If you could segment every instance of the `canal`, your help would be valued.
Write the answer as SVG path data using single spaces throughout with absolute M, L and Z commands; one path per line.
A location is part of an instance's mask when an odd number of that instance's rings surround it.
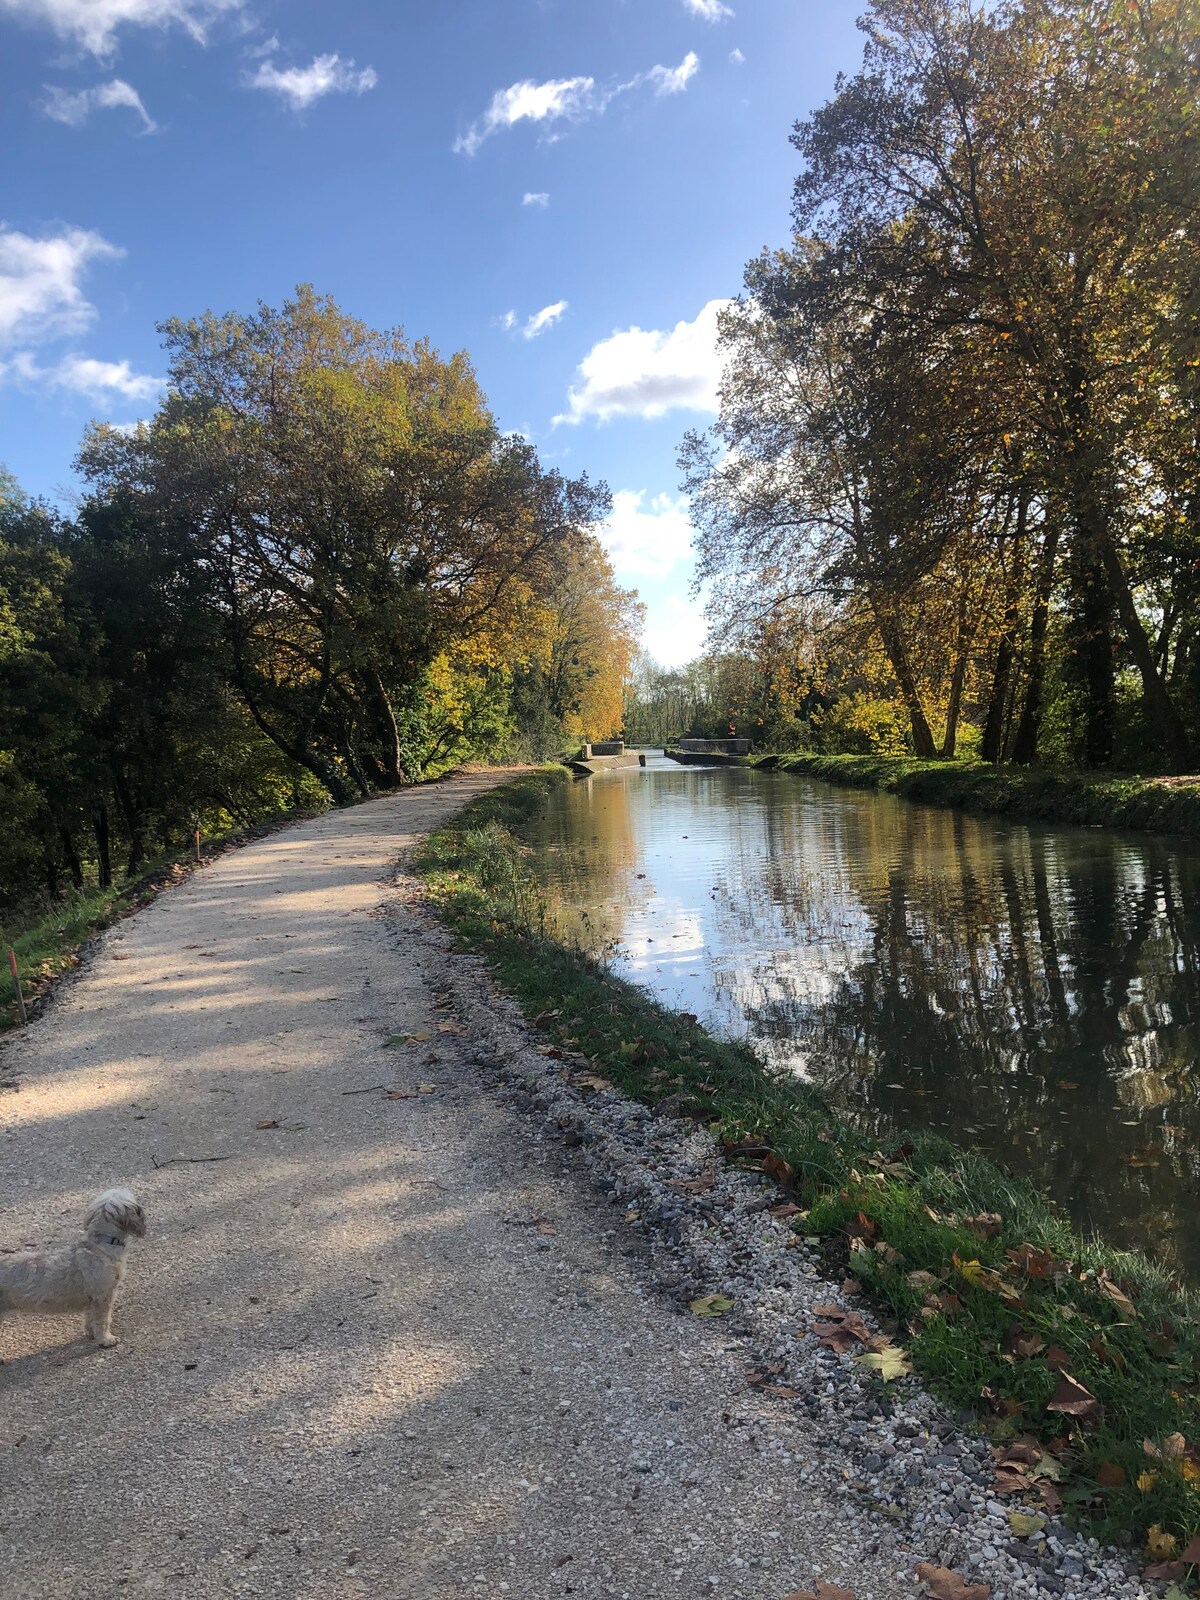
M 1076 1222 L 1117 1244 L 1136 1245 L 1200 1278 L 1200 846 L 1097 829 L 1014 824 L 770 772 L 680 766 L 652 756 L 646 767 L 578 781 L 557 791 L 533 833 L 534 861 L 562 927 L 610 956 L 613 969 L 727 1038 L 747 1038 L 769 1062 L 817 1081 L 837 1107 L 882 1134 L 900 1126 L 932 1128 L 1036 1180 Z

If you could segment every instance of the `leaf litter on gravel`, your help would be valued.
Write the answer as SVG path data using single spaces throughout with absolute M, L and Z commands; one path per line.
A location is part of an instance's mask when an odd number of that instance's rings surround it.
M 955 1571 L 929 1563 L 921 1563 L 916 1567 L 916 1572 L 931 1600 L 989 1600 L 992 1591 L 989 1584 L 969 1584 Z

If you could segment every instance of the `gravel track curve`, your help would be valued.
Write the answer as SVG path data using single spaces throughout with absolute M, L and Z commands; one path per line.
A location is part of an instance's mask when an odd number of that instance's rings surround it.
M 9 1247 L 67 1236 L 88 1198 L 110 1183 L 134 1186 L 148 1211 L 149 1236 L 133 1250 L 112 1352 L 85 1346 L 72 1319 L 16 1317 L 0 1326 L 0 1592 L 6 1600 L 113 1600 L 124 1595 L 346 1597 L 397 1600 L 471 1596 L 781 1599 L 821 1578 L 853 1586 L 859 1600 L 915 1595 L 914 1554 L 841 1492 L 839 1440 L 799 1409 L 746 1390 L 747 1351 L 728 1327 L 684 1314 L 659 1290 L 646 1242 L 622 1227 L 581 1164 L 493 1090 L 485 1040 L 456 1020 L 451 975 L 469 971 L 392 876 L 395 860 L 462 804 L 508 774 L 475 772 L 302 823 L 223 856 L 114 930 L 45 1017 L 0 1050 L 0 1242 Z

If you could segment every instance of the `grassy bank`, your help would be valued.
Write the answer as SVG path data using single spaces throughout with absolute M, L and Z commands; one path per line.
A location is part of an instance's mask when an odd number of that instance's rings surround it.
M 150 903 L 161 889 L 183 882 L 195 867 L 194 854 L 167 857 L 144 865 L 135 877 L 120 879 L 105 889 L 91 884 L 70 892 L 40 914 L 0 924 L 0 1034 L 19 1024 L 20 1018 L 7 957 L 9 947 L 16 953 L 22 992 L 29 1009 L 67 972 L 79 965 L 83 949 L 99 932 Z M 309 812 L 282 813 L 260 824 L 202 840 L 203 859 L 270 833 Z
M 1136 776 L 1020 768 L 965 761 L 922 761 L 907 757 L 786 755 L 752 760 L 753 765 L 768 763 L 779 770 L 799 773 L 840 785 L 893 793 L 914 801 L 1048 822 L 1119 827 L 1157 833 L 1200 837 L 1200 778 L 1144 778 Z
M 553 1043 L 588 1055 L 599 1072 L 641 1101 L 681 1094 L 712 1122 L 731 1159 L 752 1160 L 774 1174 L 805 1212 L 795 1226 L 824 1240 L 832 1269 L 854 1272 L 928 1384 L 990 1431 L 998 1450 L 1010 1449 L 1009 1487 L 1055 1511 L 1060 1504 L 1105 1537 L 1131 1540 L 1151 1558 L 1179 1557 L 1200 1527 L 1200 1306 L 1150 1261 L 1083 1241 L 1029 1185 L 934 1135 L 900 1132 L 883 1148 L 832 1112 L 813 1088 L 767 1069 L 749 1049 L 713 1040 L 694 1020 L 665 1009 L 582 952 L 556 939 L 520 842 L 521 825 L 539 811 L 562 772 L 538 772 L 483 796 L 428 841 L 420 866 L 431 896 L 464 945 L 485 955 L 498 979 Z

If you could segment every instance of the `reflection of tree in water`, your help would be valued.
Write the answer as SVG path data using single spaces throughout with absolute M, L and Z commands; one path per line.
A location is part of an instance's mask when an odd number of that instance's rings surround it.
M 901 1122 L 939 1126 L 1042 1181 L 1079 1218 L 1117 1236 L 1180 1254 L 1200 1269 L 1200 1239 L 1162 1238 L 1165 1216 L 1191 1232 L 1200 1130 L 1196 1091 L 1199 927 L 1185 907 L 1199 904 L 1200 872 L 1194 856 L 1155 842 L 1133 845 L 1111 835 L 1011 828 L 953 814 L 907 807 L 845 806 L 831 823 L 824 804 L 814 814 L 826 824 L 815 838 L 803 814 L 780 811 L 766 866 L 749 894 L 725 904 L 726 945 L 771 952 L 764 960 L 726 963 L 721 976 L 756 1037 L 776 1059 L 795 1058 L 796 1046 L 833 1095 L 882 1127 Z
M 606 777 L 576 781 L 565 797 L 566 804 L 550 806 L 527 834 L 536 851 L 536 869 L 545 889 L 555 927 L 563 934 L 601 950 L 622 938 L 631 901 L 647 898 L 647 887 L 638 878 L 639 849 L 624 780 Z

